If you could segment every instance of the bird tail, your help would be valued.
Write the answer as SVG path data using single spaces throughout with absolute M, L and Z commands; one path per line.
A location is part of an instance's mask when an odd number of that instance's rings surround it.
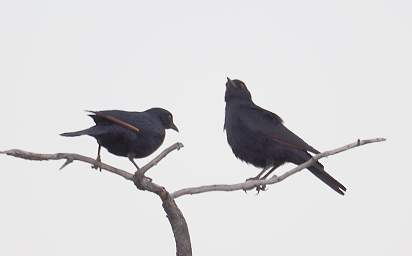
M 90 128 L 84 130 L 73 132 L 68 132 L 59 134 L 62 136 L 69 137 L 74 137 L 84 135 L 88 135 L 89 133 Z
M 320 163 L 314 163 L 316 164 L 308 168 L 310 172 L 338 193 L 342 195 L 344 195 L 345 190 L 346 192 L 346 187 L 326 172 L 323 167 Z

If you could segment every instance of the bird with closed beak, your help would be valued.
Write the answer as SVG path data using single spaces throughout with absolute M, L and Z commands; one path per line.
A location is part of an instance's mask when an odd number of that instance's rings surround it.
M 164 140 L 166 129 L 172 129 L 178 132 L 178 129 L 174 123 L 172 114 L 167 110 L 160 108 L 152 108 L 142 112 L 131 112 L 119 110 L 91 111 L 89 116 L 94 120 L 95 125 L 84 130 L 74 132 L 62 133 L 61 136 L 72 137 L 84 135 L 88 135 L 96 139 L 98 144 L 97 161 L 101 161 L 100 153 L 101 147 L 105 148 L 111 153 L 118 156 L 128 157 L 128 158 L 138 170 L 138 166 L 133 159 L 147 157 L 160 147 Z
M 263 169 L 257 176 L 250 179 L 265 179 L 278 167 L 287 162 L 299 165 L 313 158 L 310 153 L 316 154 L 321 153 L 311 146 L 283 125 L 282 119 L 277 115 L 256 105 L 252 100 L 252 96 L 244 82 L 227 78 L 226 86 L 225 99 L 226 104 L 225 111 L 225 120 L 224 127 L 226 131 L 227 140 L 235 156 L 243 161 Z M 307 169 L 327 185 L 338 193 L 344 195 L 346 188 L 338 181 L 326 172 L 323 165 L 317 161 Z M 264 185 L 256 189 L 259 190 L 265 190 Z

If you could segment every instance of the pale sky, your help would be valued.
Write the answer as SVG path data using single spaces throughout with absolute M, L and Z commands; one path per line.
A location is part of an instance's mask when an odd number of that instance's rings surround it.
M 257 174 L 259 170 L 236 159 L 227 144 L 223 128 L 225 77 L 243 80 L 249 87 L 255 103 L 280 115 L 290 129 L 320 151 L 342 146 L 359 138 L 388 137 L 388 142 L 364 146 L 323 160 L 326 170 L 349 189 L 343 198 L 306 171 L 302 171 L 257 196 L 252 192 L 211 193 L 179 198 L 177 202 L 188 221 L 194 255 L 376 255 L 412 255 L 412 196 L 410 157 L 412 61 L 412 1 L 203 1 L 44 1 L 0 1 L 0 71 L 2 130 L 0 137 L 0 150 L 18 148 L 44 153 L 75 152 L 95 158 L 97 143 L 91 137 L 63 138 L 58 133 L 88 128 L 93 122 L 82 110 L 118 109 L 140 111 L 155 106 L 163 107 L 171 111 L 181 132 L 169 131 L 161 150 L 178 140 L 186 146 L 181 151 L 173 153 L 147 174 L 171 192 L 188 186 L 240 182 Z M 132 183 L 107 172 L 99 173 L 83 163 L 74 163 L 62 171 L 57 170 L 63 162 L 31 162 L 0 155 L 0 255 L 54 256 L 59 255 L 175 255 L 175 247 L 171 229 L 157 197 L 150 193 L 138 191 Z M 103 150 L 102 161 L 129 170 L 133 167 L 127 159 L 114 156 Z M 290 169 L 293 165 L 286 165 L 277 170 L 278 174 Z M 152 157 L 136 160 L 141 166 Z

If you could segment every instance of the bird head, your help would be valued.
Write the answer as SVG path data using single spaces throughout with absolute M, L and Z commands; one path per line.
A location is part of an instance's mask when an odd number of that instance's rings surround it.
M 232 100 L 244 100 L 251 101 L 251 95 L 245 84 L 240 80 L 236 79 L 232 80 L 229 78 L 227 78 L 226 87 L 225 97 L 225 101 L 228 102 Z
M 173 115 L 168 111 L 162 108 L 153 108 L 148 111 L 154 113 L 160 120 L 162 124 L 165 129 L 172 129 L 176 131 L 176 132 L 180 132 L 179 131 L 176 125 L 174 124 L 173 119 Z

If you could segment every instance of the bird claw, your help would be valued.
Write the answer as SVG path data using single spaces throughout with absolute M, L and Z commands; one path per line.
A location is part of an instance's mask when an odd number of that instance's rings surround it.
M 266 185 L 258 185 L 256 188 L 257 194 L 256 194 L 257 196 L 260 192 L 261 191 L 266 191 L 267 189 L 266 190 Z
M 254 176 L 253 178 L 249 178 L 244 181 L 246 182 L 253 180 L 256 180 Z M 247 194 L 247 191 L 252 189 L 248 189 L 244 188 L 245 189 L 241 189 Z
M 99 166 L 95 164 L 90 167 L 93 169 L 98 169 L 101 173 L 102 170 L 100 166 L 99 168 Z
M 94 164 L 90 167 L 93 169 L 97 169 L 101 172 L 102 171 L 101 167 L 100 167 L 96 164 Z M 96 160 L 98 163 L 101 163 L 101 160 L 99 156 Z
M 258 193 L 259 195 L 260 191 L 266 191 L 266 185 L 260 185 L 256 186 L 257 195 Z M 261 178 L 257 177 L 253 177 L 246 179 L 245 183 L 246 182 L 251 181 L 262 180 Z M 247 193 L 247 190 L 245 189 L 242 190 L 246 193 Z M 253 189 L 252 187 L 251 189 Z

